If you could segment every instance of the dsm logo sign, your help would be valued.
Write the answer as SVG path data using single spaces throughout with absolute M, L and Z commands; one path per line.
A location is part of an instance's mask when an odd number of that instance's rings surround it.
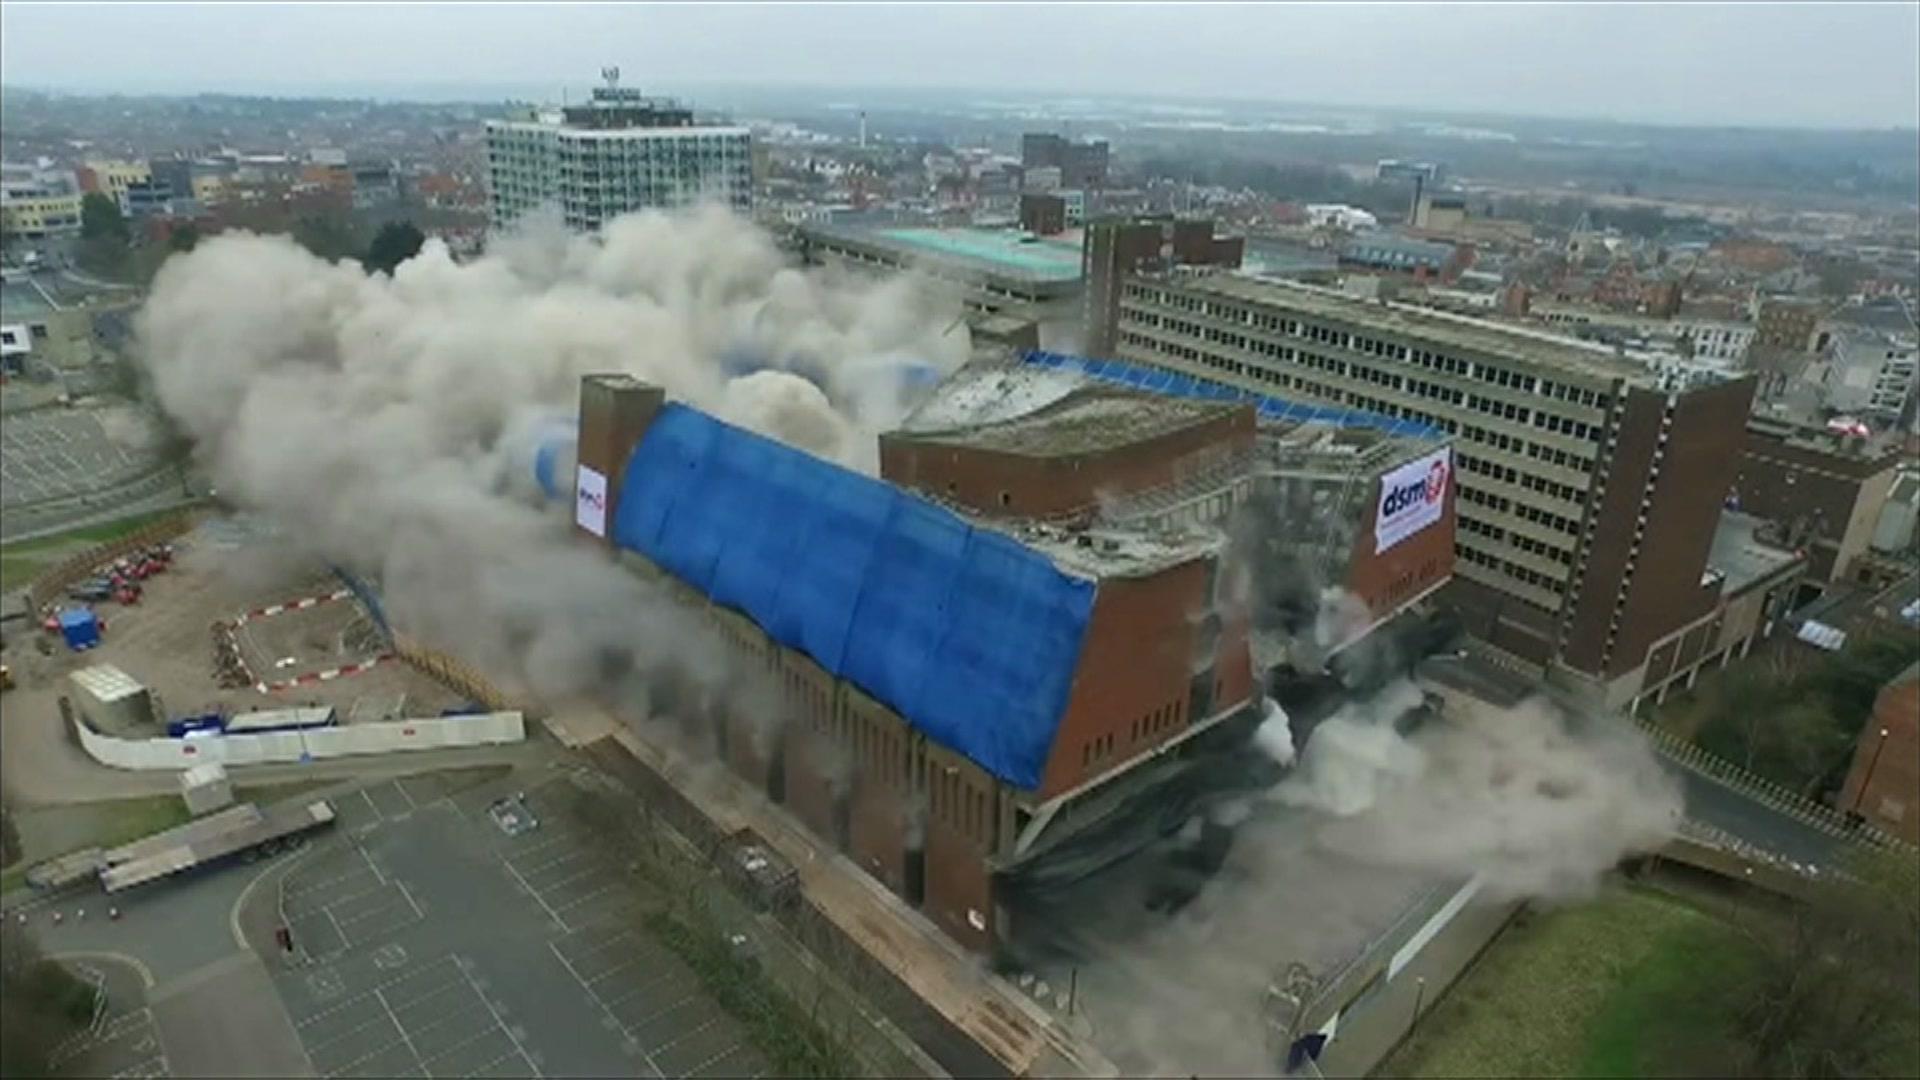
M 604 537 L 606 533 L 607 501 L 607 482 L 604 475 L 582 464 L 577 470 L 576 485 L 576 521 L 579 526 L 595 535 Z
M 1444 511 L 1452 473 L 1450 449 L 1443 449 L 1396 468 L 1382 477 L 1380 500 L 1375 524 L 1376 554 L 1387 550 L 1439 520 Z

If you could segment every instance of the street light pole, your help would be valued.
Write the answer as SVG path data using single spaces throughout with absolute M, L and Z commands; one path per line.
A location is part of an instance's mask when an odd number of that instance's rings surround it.
M 1857 815 L 1866 789 L 1869 785 L 1879 757 L 1891 732 L 1883 726 L 1878 732 L 1879 740 L 1870 759 L 1868 767 L 1856 792 L 1849 814 Z

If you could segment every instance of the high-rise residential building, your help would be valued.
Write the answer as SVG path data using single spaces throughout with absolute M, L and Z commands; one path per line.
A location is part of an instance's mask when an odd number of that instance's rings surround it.
M 1648 659 L 1664 650 L 1705 660 L 1714 620 L 1725 604 L 1725 577 L 1709 563 L 1716 526 L 1739 464 L 1754 381 L 1740 377 L 1669 389 L 1635 359 L 1558 336 L 1292 283 L 1236 274 L 1177 272 L 1125 280 L 1112 331 L 1119 357 L 1240 388 L 1428 423 L 1457 437 L 1459 481 L 1457 571 L 1447 596 L 1478 640 L 1617 707 L 1631 703 L 1649 685 Z M 1102 341 L 1103 331 L 1090 325 L 1089 340 Z
M 493 224 L 502 228 L 543 207 L 556 209 L 569 230 L 594 231 L 622 213 L 652 208 L 675 208 L 709 200 L 745 213 L 752 205 L 751 137 L 747 127 L 701 124 L 685 106 L 617 86 L 617 75 L 610 75 L 609 85 L 595 89 L 588 103 L 548 112 L 529 111 L 513 119 L 488 122 L 486 131 Z

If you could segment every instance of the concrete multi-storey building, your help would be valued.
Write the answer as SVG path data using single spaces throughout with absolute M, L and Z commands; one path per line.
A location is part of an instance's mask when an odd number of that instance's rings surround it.
M 77 232 L 81 225 L 82 194 L 71 173 L 55 169 L 44 159 L 37 163 L 6 163 L 0 166 L 0 234 L 12 239 L 35 241 L 49 237 Z
M 1072 189 L 1098 189 L 1107 185 L 1110 157 L 1109 144 L 1103 140 L 1080 142 L 1053 133 L 1028 133 L 1022 136 L 1021 162 L 1023 170 L 1059 169 L 1059 185 Z
M 1645 684 L 1648 655 L 1678 635 L 1701 632 L 1723 601 L 1723 580 L 1707 564 L 1717 518 L 1735 476 L 1753 384 L 1747 377 L 1668 391 L 1638 362 L 1569 339 L 1288 282 L 1221 273 L 1175 273 L 1125 282 L 1115 329 L 1120 357 L 1215 382 L 1436 425 L 1459 439 L 1458 571 L 1447 592 L 1475 637 L 1521 663 L 1555 674 L 1613 707 L 1633 702 Z
M 557 111 L 528 111 L 513 119 L 487 122 L 486 130 L 493 225 L 506 227 L 541 208 L 555 208 L 569 229 L 592 232 L 623 213 L 647 209 L 667 209 L 711 200 L 746 214 L 752 208 L 751 137 L 748 128 L 697 123 L 691 111 L 674 103 L 644 97 L 636 91 L 611 85 L 595 89 L 589 102 Z

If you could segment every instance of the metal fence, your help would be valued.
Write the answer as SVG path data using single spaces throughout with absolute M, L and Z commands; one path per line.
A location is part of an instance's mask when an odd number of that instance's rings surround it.
M 1637 723 L 1663 757 L 1695 773 L 1734 789 L 1810 827 L 1837 838 L 1870 845 L 1881 849 L 1912 852 L 1912 846 L 1869 824 L 1851 822 L 1845 814 L 1814 801 L 1724 759 L 1657 726 L 1648 719 L 1636 719 Z
M 71 585 L 92 575 L 102 566 L 130 552 L 174 539 L 190 531 L 194 524 L 194 516 L 191 510 L 184 510 L 146 526 L 131 534 L 87 549 L 70 557 L 37 577 L 26 592 L 30 609 L 36 616 L 48 606 L 62 597 Z

